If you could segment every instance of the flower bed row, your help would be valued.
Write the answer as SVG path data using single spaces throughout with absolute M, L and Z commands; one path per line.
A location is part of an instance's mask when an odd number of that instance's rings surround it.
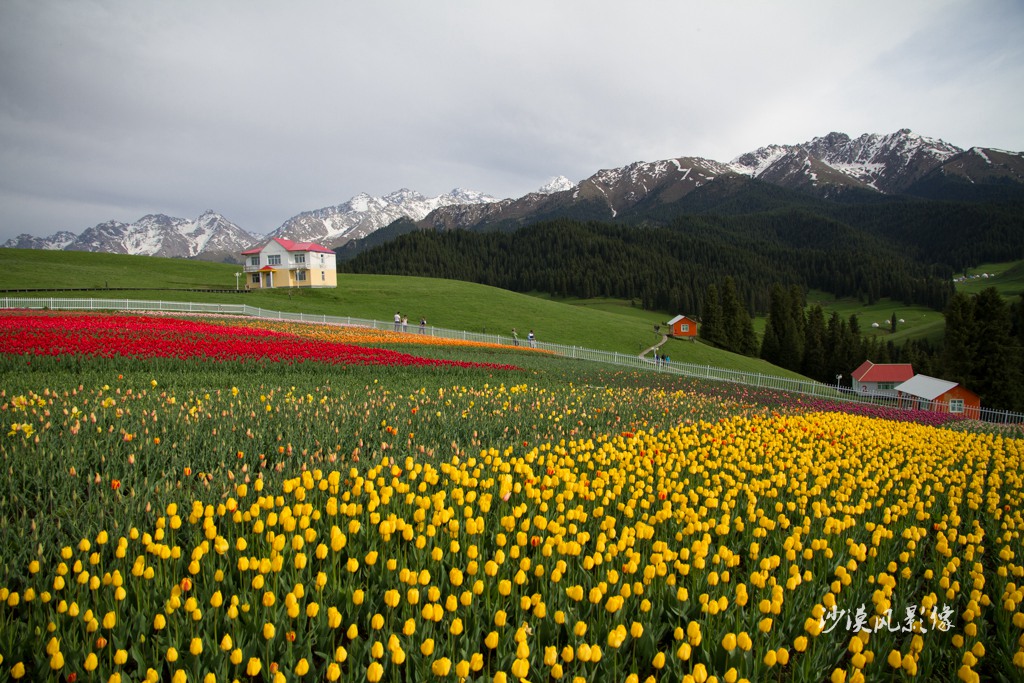
M 780 397 L 735 387 L 670 382 L 652 373 L 607 373 L 578 382 L 536 373 L 507 385 L 469 369 L 460 375 L 372 365 L 329 375 L 307 365 L 166 361 L 159 376 L 95 354 L 72 364 L 51 356 L 0 357 L 9 384 L 0 388 L 0 457 L 8 472 L 0 506 L 0 680 L 347 681 L 736 681 L 989 680 L 1024 672 L 1024 543 L 1024 441 L 832 412 L 814 412 Z M 144 333 L 98 327 L 98 335 L 117 345 Z M 206 333 L 183 325 L 179 344 Z
M 228 325 L 166 317 L 62 313 L 54 314 L 2 312 L 0 316 L 0 337 L 4 341 L 0 353 L 33 355 L 159 358 L 200 358 L 218 361 L 259 360 L 278 363 L 312 361 L 330 364 L 364 365 L 477 367 L 502 370 L 516 370 L 515 366 L 507 365 L 428 359 L 384 349 L 366 347 L 257 327 Z

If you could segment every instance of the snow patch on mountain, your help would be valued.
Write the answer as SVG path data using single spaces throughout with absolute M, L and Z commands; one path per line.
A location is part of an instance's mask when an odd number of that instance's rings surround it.
M 733 171 L 777 183 L 782 168 L 796 169 L 801 166 L 805 167 L 804 178 L 813 185 L 819 182 L 821 166 L 815 167 L 814 161 L 839 172 L 841 176 L 831 176 L 828 182 L 836 182 L 842 175 L 856 182 L 883 192 L 899 192 L 929 171 L 963 150 L 940 140 L 919 135 L 906 128 L 891 134 L 866 134 L 854 138 L 842 133 L 833 132 L 798 145 L 770 145 L 737 157 L 729 165 Z M 798 183 L 790 171 L 787 177 L 789 182 Z
M 311 241 L 330 247 L 337 247 L 353 239 L 359 239 L 399 219 L 406 218 L 416 221 L 421 220 L 434 210 L 444 206 L 482 204 L 497 202 L 497 198 L 475 191 L 458 188 L 437 197 L 428 198 L 410 189 L 404 188 L 380 197 L 375 197 L 365 193 L 358 194 L 342 204 L 302 213 L 289 219 L 270 235 L 295 241 Z
M 500 222 L 526 224 L 534 214 L 555 215 L 578 202 L 597 203 L 597 212 L 614 218 L 645 201 L 671 203 L 722 175 L 740 174 L 786 188 L 814 191 L 828 198 L 850 189 L 895 193 L 904 192 L 936 170 L 974 182 L 992 178 L 1024 182 L 1024 153 L 972 147 L 969 154 L 948 143 L 903 129 L 889 135 L 867 134 L 854 138 L 836 131 L 800 144 L 771 144 L 735 158 L 727 164 L 697 157 L 679 157 L 650 162 L 638 161 L 619 168 L 602 169 L 578 183 L 557 175 L 523 198 L 499 200 L 484 193 L 458 188 L 435 198 L 404 188 L 377 198 L 363 192 L 340 204 L 297 214 L 269 235 L 335 247 L 365 236 L 400 219 L 428 222 L 432 227 L 448 229 Z M 240 259 L 240 252 L 266 240 L 267 236 L 250 234 L 211 210 L 194 220 L 151 214 L 129 224 L 111 220 L 87 229 L 80 236 L 64 231 L 44 238 L 21 234 L 1 245 L 7 248 L 61 249 L 222 260 Z
M 39 237 L 24 233 L 8 240 L 0 246 L 1 248 L 26 249 L 62 250 L 75 241 L 79 236 L 69 231 L 61 231 L 47 237 Z
M 551 179 L 534 192 L 537 194 L 548 195 L 573 189 L 576 185 L 564 176 L 559 175 Z
M 25 234 L 2 245 L 9 248 L 33 248 L 186 258 L 204 257 L 219 260 L 238 258 L 238 254 L 258 239 L 215 212 L 208 211 L 195 220 L 153 214 L 145 216 L 132 223 L 108 221 L 86 229 L 79 236 L 69 232 L 60 232 L 47 238 L 32 238 Z

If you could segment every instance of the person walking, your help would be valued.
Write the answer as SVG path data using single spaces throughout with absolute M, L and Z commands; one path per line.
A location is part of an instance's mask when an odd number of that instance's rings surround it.
M 536 348 L 536 338 L 533 330 L 531 329 L 528 334 L 528 340 L 531 348 Z
M 519 345 L 519 340 L 516 328 L 512 328 L 512 335 L 513 345 L 518 347 Z
M 403 316 L 401 321 L 402 325 L 402 330 L 403 332 L 407 332 L 408 326 L 408 318 L 407 316 Z
M 401 320 L 402 320 L 400 312 L 396 312 L 394 316 L 394 331 L 400 331 Z
M 420 323 L 419 324 L 420 332 L 421 334 L 425 334 L 425 330 L 427 322 L 426 321 L 424 317 L 421 317 Z

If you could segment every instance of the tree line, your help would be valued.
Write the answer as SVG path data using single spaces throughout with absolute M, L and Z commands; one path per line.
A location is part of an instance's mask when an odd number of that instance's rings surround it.
M 876 337 L 864 337 L 855 314 L 846 319 L 833 311 L 827 318 L 819 305 L 807 307 L 803 291 L 797 286 L 786 287 L 776 284 L 772 289 L 770 310 L 758 354 L 767 361 L 825 383 L 835 383 L 841 374 L 845 387 L 851 384 L 850 373 L 865 360 L 881 363 L 910 363 L 916 372 L 959 383 L 979 395 L 983 406 L 1007 410 L 1024 410 L 1024 295 L 1011 305 L 994 288 L 989 288 L 977 295 L 953 294 L 944 312 L 945 332 L 942 341 L 934 344 L 926 339 L 914 339 L 898 344 Z M 712 331 L 701 330 L 702 339 L 740 353 L 734 341 L 743 328 L 742 315 L 735 318 L 724 315 L 725 307 L 711 318 L 715 326 Z M 889 325 L 892 332 L 897 330 L 895 311 Z
M 338 266 L 341 272 L 394 274 L 458 279 L 525 293 L 540 292 L 563 298 L 609 297 L 631 300 L 645 309 L 687 314 L 700 320 L 703 340 L 737 353 L 756 356 L 823 382 L 834 383 L 836 375 L 846 376 L 863 361 L 912 363 L 917 371 L 957 381 L 980 394 L 985 405 L 1022 409 L 1021 303 L 1000 309 L 998 293 L 969 298 L 954 293 L 953 275 L 978 262 L 1014 260 L 1024 251 L 1024 207 L 1017 202 L 975 204 L 892 198 L 845 204 L 808 199 L 794 201 L 775 190 L 765 198 L 747 195 L 682 215 L 677 207 L 660 206 L 631 216 L 634 223 L 559 218 L 487 231 L 416 229 L 361 253 Z M 826 315 L 820 307 L 806 308 L 805 294 L 810 288 L 872 304 L 885 297 L 946 312 L 946 341 L 911 340 L 902 345 L 863 336 L 856 316 Z M 751 314 L 768 312 L 768 321 L 762 340 L 753 332 Z
M 952 293 L 952 268 L 917 263 L 878 238 L 826 219 L 798 212 L 786 215 L 721 217 L 685 216 L 666 226 L 637 226 L 557 219 L 507 232 L 489 232 L 416 230 L 362 253 L 338 266 L 344 272 L 395 274 L 459 279 L 521 292 L 542 292 L 557 297 L 612 297 L 636 301 L 640 307 L 701 316 L 707 288 L 727 274 L 733 277 L 738 302 L 750 313 L 769 310 L 771 286 L 776 282 L 827 291 L 838 296 L 855 296 L 871 303 L 884 295 L 941 310 Z

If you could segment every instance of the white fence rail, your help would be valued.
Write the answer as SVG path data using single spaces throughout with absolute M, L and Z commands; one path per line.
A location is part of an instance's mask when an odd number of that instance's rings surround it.
M 856 394 L 850 390 L 820 383 L 682 362 L 658 362 L 635 355 L 520 339 L 518 344 L 552 352 L 563 357 L 722 382 L 729 382 L 757 388 L 793 393 L 820 399 L 903 410 L 916 410 L 934 412 L 949 412 L 948 403 L 882 394 Z M 235 315 L 277 320 L 355 326 L 511 346 L 515 342 L 511 336 L 446 329 L 433 326 L 403 325 L 392 322 L 342 316 L 274 311 L 242 304 L 228 304 L 119 299 L 34 297 L 1 297 L 0 309 L 103 310 Z M 983 408 L 977 409 L 969 406 L 964 409 L 964 416 L 988 422 L 1024 424 L 1024 414 Z

